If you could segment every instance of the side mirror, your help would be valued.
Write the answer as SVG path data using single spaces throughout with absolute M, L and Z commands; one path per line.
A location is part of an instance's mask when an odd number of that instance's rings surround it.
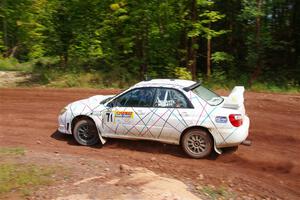
M 106 104 L 106 107 L 111 108 L 113 107 L 113 102 L 108 102 L 110 103 Z

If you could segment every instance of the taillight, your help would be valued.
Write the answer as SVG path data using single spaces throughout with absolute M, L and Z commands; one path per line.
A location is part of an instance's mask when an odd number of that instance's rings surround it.
M 238 127 L 242 125 L 243 121 L 242 119 L 242 115 L 240 114 L 230 114 L 229 117 L 229 119 L 231 123 L 234 127 Z

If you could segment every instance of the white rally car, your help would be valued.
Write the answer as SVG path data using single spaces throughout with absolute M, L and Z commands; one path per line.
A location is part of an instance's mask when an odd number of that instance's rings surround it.
M 115 96 L 98 95 L 85 99 L 74 102 L 66 106 L 61 112 L 58 119 L 59 125 L 58 131 L 67 134 L 72 134 L 78 143 L 82 145 L 93 145 L 99 142 L 104 144 L 107 138 L 114 138 L 152 140 L 167 143 L 181 145 L 186 153 L 193 158 L 202 158 L 208 156 L 214 149 L 217 153 L 221 153 L 221 149 L 225 147 L 236 147 L 247 139 L 250 121 L 245 112 L 243 92 L 244 94 L 244 87 L 240 86 L 236 86 L 228 97 L 222 97 L 204 87 L 199 83 L 187 80 L 169 79 L 155 79 L 153 80 L 140 82 L 127 90 Z

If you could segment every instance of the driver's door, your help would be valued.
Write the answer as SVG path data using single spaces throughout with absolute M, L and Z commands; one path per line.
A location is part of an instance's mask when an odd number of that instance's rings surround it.
M 147 137 L 145 133 L 146 133 L 147 129 L 146 124 L 149 120 L 151 116 L 151 108 L 153 104 L 156 88 L 137 88 L 129 91 L 113 100 L 106 106 L 108 106 L 107 110 L 103 114 L 103 119 L 102 123 L 104 131 L 103 135 L 111 137 Z

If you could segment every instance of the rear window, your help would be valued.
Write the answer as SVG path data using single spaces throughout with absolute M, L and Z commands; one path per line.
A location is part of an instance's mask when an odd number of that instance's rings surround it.
M 223 98 L 217 94 L 206 88 L 200 85 L 199 86 L 191 90 L 201 98 L 204 99 L 207 103 L 213 106 L 215 106 L 221 104 L 223 102 Z

